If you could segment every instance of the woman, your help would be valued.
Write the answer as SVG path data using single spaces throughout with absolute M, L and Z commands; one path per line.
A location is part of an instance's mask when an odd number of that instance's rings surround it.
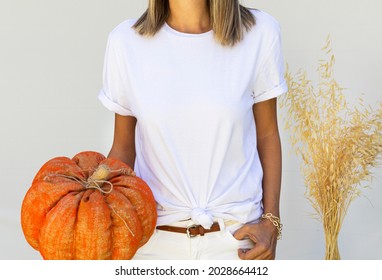
M 138 250 L 135 259 L 274 259 L 277 240 L 282 231 L 279 219 L 279 202 L 281 179 L 281 148 L 277 123 L 276 98 L 287 90 L 284 79 L 279 25 L 271 16 L 263 12 L 244 8 L 235 0 L 150 0 L 148 10 L 137 20 L 126 20 L 113 29 L 109 35 L 105 58 L 103 87 L 99 94 L 100 101 L 115 114 L 114 142 L 108 157 L 117 158 L 134 167 L 137 174 L 146 181 L 153 191 L 158 207 L 158 227 L 148 243 Z

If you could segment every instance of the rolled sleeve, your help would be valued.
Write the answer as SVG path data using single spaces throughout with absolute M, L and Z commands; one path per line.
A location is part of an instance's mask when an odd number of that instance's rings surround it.
M 257 103 L 263 101 L 276 97 L 284 93 L 288 90 L 286 81 L 284 77 L 285 73 L 285 69 L 284 60 L 282 52 L 280 28 L 278 32 L 277 32 L 272 44 L 269 48 L 268 54 L 261 65 L 258 69 L 257 73 L 252 90 L 253 103 Z
M 287 83 L 284 81 L 283 83 L 277 86 L 271 90 L 269 90 L 255 97 L 253 103 L 256 103 L 268 100 L 269 99 L 277 97 L 288 91 Z
M 128 108 L 123 107 L 117 103 L 112 100 L 109 99 L 108 94 L 105 93 L 103 89 L 101 89 L 98 95 L 99 102 L 100 101 L 103 105 L 104 107 L 111 111 L 123 116 L 132 116 L 134 115 L 130 109 Z
M 98 94 L 98 99 L 107 109 L 124 116 L 130 115 L 134 115 L 130 107 L 129 94 L 129 85 L 128 74 L 125 66 L 123 63 L 123 55 L 119 53 L 122 51 L 118 47 L 118 43 L 114 37 L 113 39 L 113 32 L 111 32 L 108 37 L 104 60 L 103 75 L 103 84 Z

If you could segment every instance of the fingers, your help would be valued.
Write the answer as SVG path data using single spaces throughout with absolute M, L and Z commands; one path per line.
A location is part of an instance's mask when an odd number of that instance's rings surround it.
M 271 248 L 266 248 L 266 247 L 260 244 L 255 244 L 254 248 L 250 249 L 238 249 L 238 255 L 240 259 L 245 260 L 273 260 L 275 259 L 275 255 Z

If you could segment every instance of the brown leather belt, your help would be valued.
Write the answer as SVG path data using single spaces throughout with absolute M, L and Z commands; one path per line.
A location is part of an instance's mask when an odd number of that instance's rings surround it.
M 200 225 L 192 225 L 188 227 L 178 227 L 165 225 L 155 227 L 159 230 L 161 230 L 173 232 L 187 234 L 187 237 L 191 238 L 197 236 L 197 235 L 204 236 L 205 233 L 220 231 L 220 227 L 218 223 L 216 222 L 214 223 L 213 223 L 210 229 L 206 229 Z

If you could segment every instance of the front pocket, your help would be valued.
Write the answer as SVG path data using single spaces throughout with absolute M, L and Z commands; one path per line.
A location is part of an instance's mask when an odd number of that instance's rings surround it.
M 225 231 L 223 231 L 223 235 L 231 242 L 237 246 L 237 248 L 253 248 L 254 246 L 254 242 L 248 238 L 242 239 L 243 240 L 239 240 L 234 237 L 234 233 L 240 228 L 241 228 L 242 224 L 237 224 L 230 226 L 226 227 Z

